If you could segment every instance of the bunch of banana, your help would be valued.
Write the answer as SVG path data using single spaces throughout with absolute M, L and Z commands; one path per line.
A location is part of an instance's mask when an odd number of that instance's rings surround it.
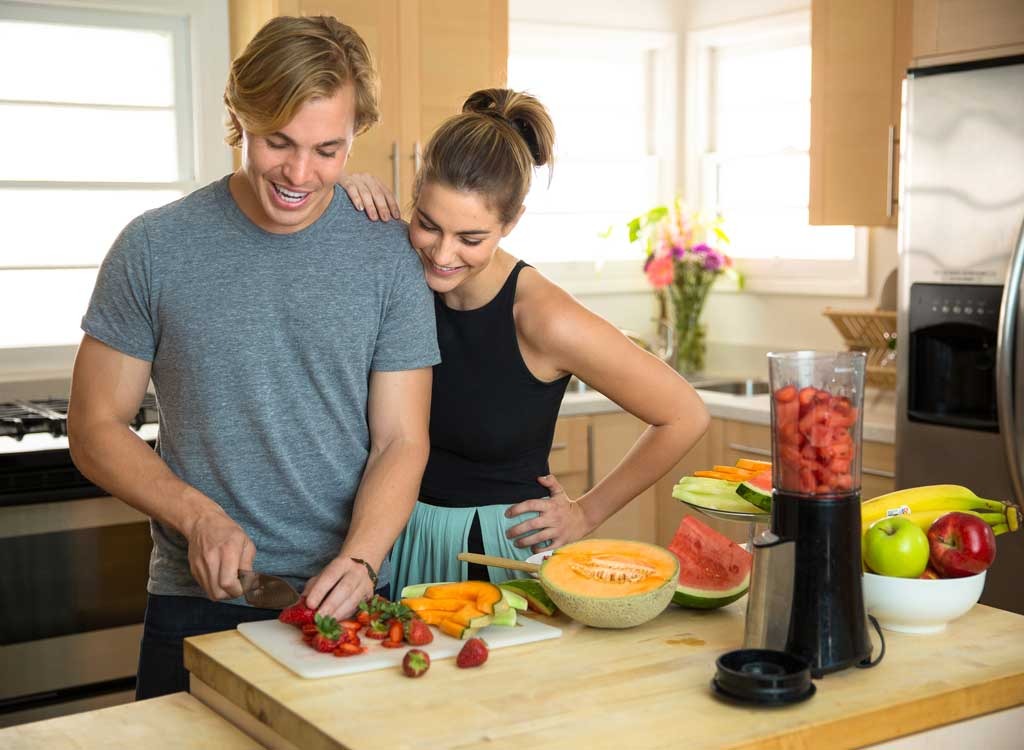
M 943 484 L 915 487 L 889 493 L 861 503 L 862 534 L 875 522 L 890 515 L 900 515 L 917 524 L 926 532 L 937 518 L 949 512 L 963 512 L 978 516 L 991 526 L 995 535 L 1018 530 L 1022 520 L 1021 512 L 1015 505 L 1001 501 L 981 498 L 964 486 Z

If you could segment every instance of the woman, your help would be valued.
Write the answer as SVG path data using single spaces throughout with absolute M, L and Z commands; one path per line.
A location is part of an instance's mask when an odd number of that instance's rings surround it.
M 395 593 L 411 583 L 465 579 L 506 580 L 508 571 L 460 563 L 455 556 L 463 550 L 523 559 L 549 545 L 557 547 L 585 536 L 665 474 L 701 437 L 710 421 L 702 400 L 683 378 L 531 267 L 498 247 L 522 215 L 534 168 L 552 164 L 554 127 L 544 107 L 532 96 L 503 89 L 488 89 L 471 94 L 460 114 L 443 123 L 427 144 L 414 188 L 414 210 L 409 229 L 410 242 L 421 258 L 428 285 L 433 290 L 442 363 L 434 368 L 430 426 L 431 451 L 417 506 L 392 553 Z M 558 412 L 569 378 L 573 374 L 649 425 L 618 466 L 581 497 L 569 498 L 546 466 Z M 400 213 L 377 180 L 360 174 L 342 182 L 357 207 L 385 220 Z

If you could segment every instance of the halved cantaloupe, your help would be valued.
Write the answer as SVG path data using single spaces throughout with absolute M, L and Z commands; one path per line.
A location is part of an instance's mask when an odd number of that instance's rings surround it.
M 636 626 L 652 619 L 666 609 L 676 588 L 680 563 L 673 554 L 657 545 L 625 540 L 587 539 L 558 548 L 542 565 L 539 574 L 543 587 L 557 606 L 572 618 L 587 625 L 606 628 L 624 628 Z

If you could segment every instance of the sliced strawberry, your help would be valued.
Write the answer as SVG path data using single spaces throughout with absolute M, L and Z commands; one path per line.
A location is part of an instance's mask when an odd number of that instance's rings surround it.
M 311 624 L 314 622 L 315 610 L 308 608 L 305 603 L 305 599 L 303 597 L 299 602 L 281 611 L 278 618 L 282 622 L 300 627 L 306 624 Z
M 390 621 L 388 636 L 389 640 L 395 643 L 402 643 L 404 635 L 404 629 L 401 621 L 395 619 Z

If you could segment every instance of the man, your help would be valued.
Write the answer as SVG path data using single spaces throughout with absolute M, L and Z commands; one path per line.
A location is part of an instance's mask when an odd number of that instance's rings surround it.
M 243 153 L 240 170 L 167 206 L 145 213 L 127 225 L 104 261 L 82 326 L 85 333 L 75 364 L 68 424 L 73 460 L 91 480 L 151 517 L 154 542 L 137 698 L 189 689 L 182 661 L 182 638 L 277 615 L 243 605 L 238 570 L 253 569 L 290 578 L 321 613 L 345 617 L 387 580 L 385 557 L 412 510 L 428 451 L 427 429 L 432 365 L 439 362 L 431 298 L 402 223 L 372 223 L 336 188 L 355 136 L 377 121 L 376 81 L 366 46 L 354 31 L 331 17 L 276 18 L 263 27 L 233 65 L 224 96 L 230 118 L 228 142 Z M 154 452 L 128 427 L 152 378 L 161 412 L 158 452 Z

